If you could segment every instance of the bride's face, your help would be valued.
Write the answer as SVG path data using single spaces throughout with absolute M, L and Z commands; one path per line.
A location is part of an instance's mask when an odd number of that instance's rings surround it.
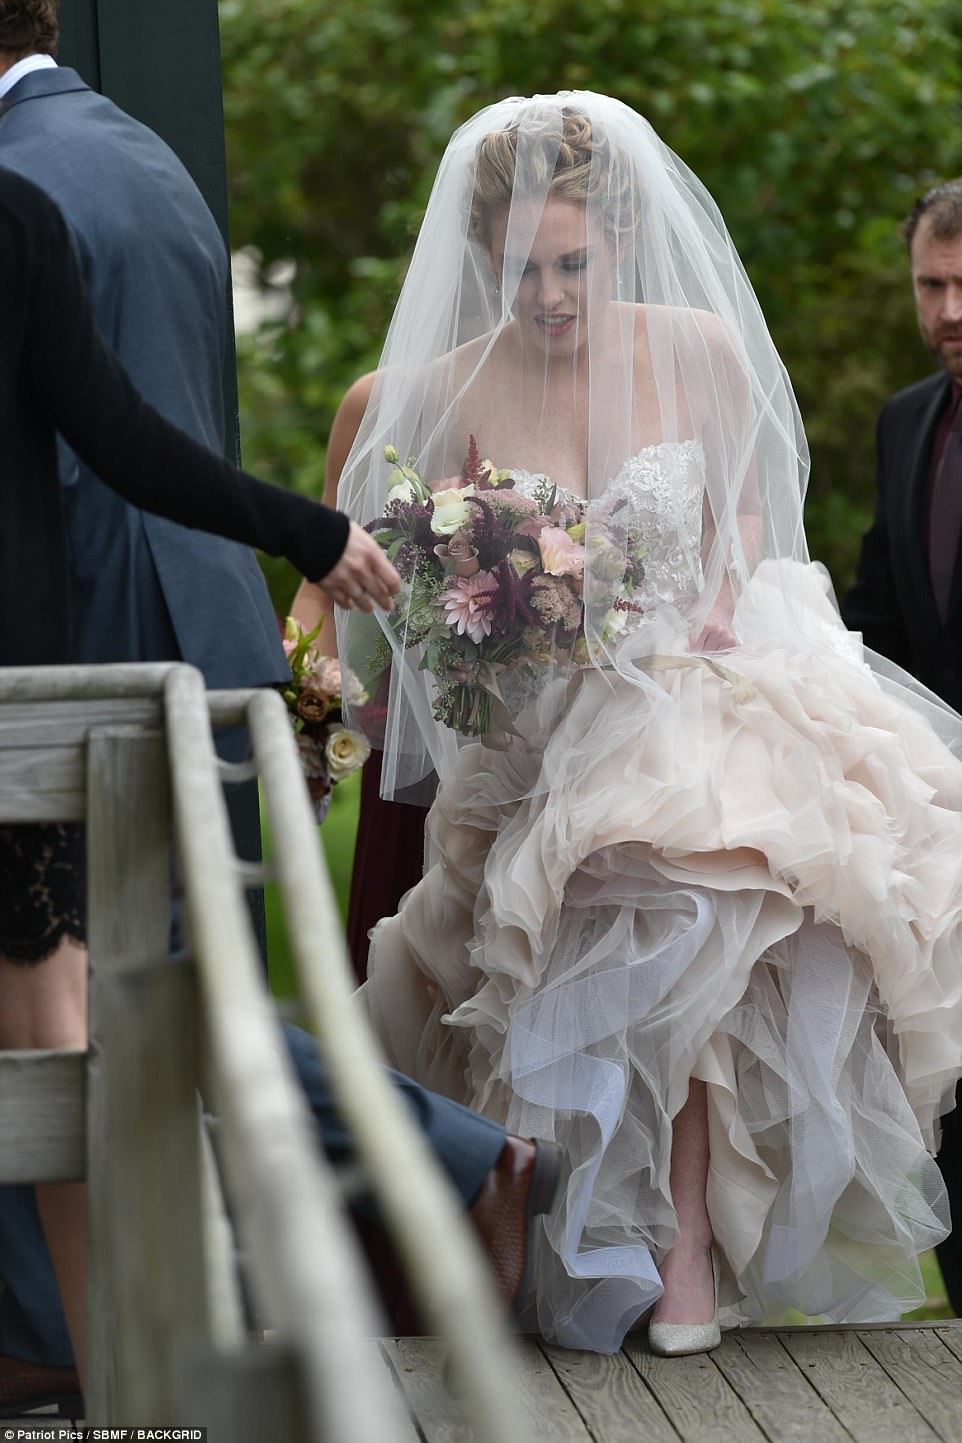
M 525 214 L 525 203 L 513 205 L 512 236 L 508 235 L 508 210 L 501 210 L 493 217 L 490 230 L 492 270 L 512 300 L 511 307 L 525 345 L 534 346 L 553 359 L 573 356 L 587 341 L 589 315 L 596 324 L 598 308 L 610 302 L 615 259 L 612 245 L 595 221 L 590 220 L 583 204 L 554 197 L 546 202 L 539 218 L 537 206 L 533 202 Z M 534 228 L 534 235 L 529 247 L 526 243 Z

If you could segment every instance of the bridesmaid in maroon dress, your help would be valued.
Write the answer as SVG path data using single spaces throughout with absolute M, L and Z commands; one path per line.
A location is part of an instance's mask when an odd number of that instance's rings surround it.
M 352 874 L 346 937 L 359 985 L 366 980 L 370 930 L 381 917 L 396 914 L 401 896 L 422 877 L 426 808 L 380 799 L 381 753 L 374 750 L 362 771 L 359 819 Z M 374 1225 L 357 1219 L 356 1226 L 378 1285 L 392 1331 L 399 1336 L 415 1336 L 427 1331 L 406 1285 L 404 1274 L 391 1245 Z M 374 379 L 373 373 L 361 377 L 345 394 L 332 425 L 326 460 L 324 500 L 335 497 L 339 478 L 366 409 Z M 322 654 L 336 655 L 336 641 L 332 603 L 320 588 L 304 580 L 296 595 L 290 611 L 308 631 L 323 622 L 317 645 Z
M 374 751 L 362 771 L 360 811 L 352 875 L 346 936 L 359 984 L 366 979 L 370 930 L 381 917 L 395 914 L 401 896 L 420 879 L 423 871 L 423 836 L 427 808 L 404 803 L 383 801 L 380 797 L 381 754 Z M 327 454 L 324 501 L 333 506 L 340 474 L 360 425 L 374 382 L 374 373 L 367 374 L 352 385 L 343 398 L 332 425 Z M 293 615 L 309 630 L 324 620 L 317 646 L 324 655 L 337 654 L 332 605 L 325 592 L 308 581 L 302 582 L 291 608 Z

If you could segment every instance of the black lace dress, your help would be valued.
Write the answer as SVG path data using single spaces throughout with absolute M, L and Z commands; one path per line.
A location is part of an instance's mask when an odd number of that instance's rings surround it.
M 83 827 L 77 823 L 40 825 L 0 826 L 0 956 L 15 964 L 35 964 L 48 958 L 66 937 L 83 944 L 86 939 L 84 916 L 85 865 L 85 841 Z
M 58 210 L 38 188 L 0 167 L 0 666 L 53 665 L 70 662 L 69 568 L 54 436 L 59 431 L 92 471 L 133 505 L 287 558 L 309 579 L 320 579 L 340 560 L 350 527 L 345 515 L 242 473 L 170 425 L 140 397 L 96 330 L 65 224 Z M 0 956 L 16 963 L 35 963 L 50 955 L 65 936 L 84 941 L 84 834 L 81 825 L 0 825 Z

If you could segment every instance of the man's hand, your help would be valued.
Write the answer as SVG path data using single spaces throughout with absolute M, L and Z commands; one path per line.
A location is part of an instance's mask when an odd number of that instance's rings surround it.
M 390 612 L 393 608 L 393 597 L 400 589 L 400 577 L 372 537 L 352 520 L 346 545 L 338 564 L 316 584 L 330 596 L 336 604 L 347 610 L 357 608 L 370 613 L 376 604 Z

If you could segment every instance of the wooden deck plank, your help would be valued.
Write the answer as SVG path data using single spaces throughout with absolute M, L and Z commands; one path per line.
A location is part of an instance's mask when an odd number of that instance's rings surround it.
M 954 1321 L 944 1325 L 938 1326 L 935 1331 L 941 1342 L 958 1358 L 962 1359 L 962 1321 Z
M 574 1351 L 542 1344 L 541 1349 L 597 1443 L 664 1443 L 678 1443 L 679 1435 L 627 1357 L 620 1353 L 613 1356 Z
M 850 1443 L 850 1436 L 777 1337 L 745 1330 L 726 1333 L 721 1347 L 712 1354 L 713 1361 L 768 1438 L 779 1443 Z
M 621 1354 L 612 1357 L 572 1351 L 525 1339 L 521 1347 L 521 1406 L 518 1435 L 531 1443 L 958 1443 L 962 1437 L 962 1322 L 916 1325 L 747 1330 L 728 1333 L 714 1354 L 664 1360 L 649 1354 L 643 1337 L 629 1338 Z M 382 1348 L 412 1416 L 410 1430 L 396 1443 L 471 1443 L 462 1405 L 444 1383 L 444 1352 L 437 1338 L 383 1340 Z
M 431 1338 L 397 1338 L 382 1341 L 382 1346 L 418 1425 L 424 1443 L 470 1443 L 471 1432 L 464 1418 L 461 1402 L 448 1388 L 443 1377 L 445 1350 L 442 1342 Z M 534 1341 L 522 1340 L 520 1347 L 520 1409 L 518 1435 L 528 1443 L 596 1443 L 552 1368 Z
M 901 1392 L 854 1332 L 833 1331 L 822 1335 L 817 1327 L 807 1331 L 781 1334 L 786 1349 L 825 1402 L 857 1443 L 933 1443 L 939 1436 Z
M 948 1443 L 957 1443 L 962 1436 L 962 1361 L 939 1338 L 934 1331 L 904 1331 L 894 1329 L 886 1332 L 859 1333 L 860 1340 L 894 1382 L 919 1410 L 933 1429 Z
M 660 1358 L 651 1354 L 641 1339 L 629 1338 L 623 1349 L 685 1443 L 764 1443 L 765 1435 L 712 1359 L 711 1353 L 673 1358 Z
M 396 1443 L 424 1443 L 425 1436 L 418 1427 L 417 1420 L 408 1391 L 405 1387 L 389 1340 L 383 1339 L 378 1343 L 381 1360 L 393 1383 L 402 1396 L 406 1405 L 408 1425 L 398 1439 Z

